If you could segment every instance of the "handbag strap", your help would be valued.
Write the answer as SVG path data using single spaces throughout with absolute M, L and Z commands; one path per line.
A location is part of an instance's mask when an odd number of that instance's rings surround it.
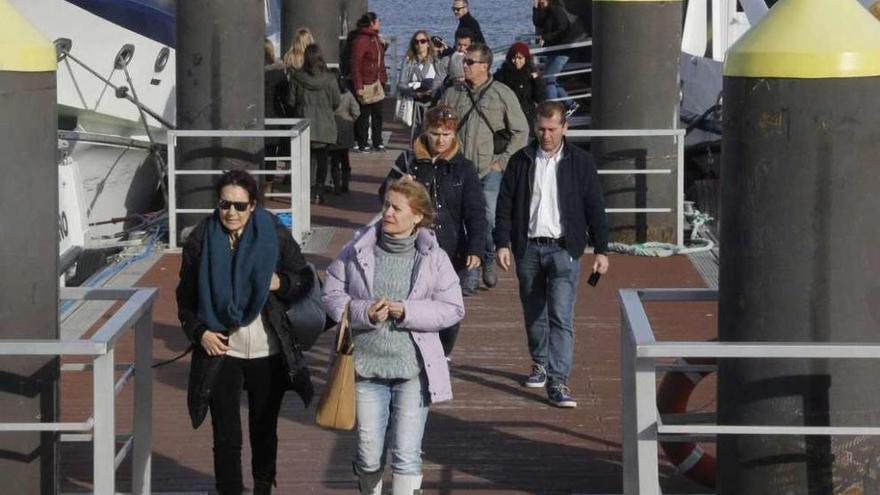
M 351 335 L 349 311 L 349 306 L 346 305 L 339 323 L 339 328 L 337 335 L 336 349 L 338 354 L 351 354 L 353 351 L 353 343 Z
M 476 111 L 480 117 L 484 120 L 492 133 L 495 132 L 487 118 L 479 108 L 478 104 L 494 82 L 494 78 L 479 94 L 475 100 L 471 91 L 465 90 L 471 102 L 472 106 L 460 121 L 458 126 L 457 131 L 461 129 L 473 111 Z

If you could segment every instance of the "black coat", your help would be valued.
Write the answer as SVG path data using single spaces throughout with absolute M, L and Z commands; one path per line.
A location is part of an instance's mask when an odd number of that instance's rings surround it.
M 208 217 L 197 225 L 188 238 L 183 249 L 180 279 L 176 292 L 179 319 L 184 333 L 192 345 L 193 353 L 190 370 L 187 398 L 189 412 L 193 427 L 197 429 L 206 416 L 215 379 L 225 356 L 210 357 L 200 345 L 202 334 L 209 329 L 197 317 L 198 306 L 199 274 L 200 258 L 205 225 L 212 217 Z M 305 359 L 294 340 L 292 329 L 284 313 L 289 304 L 307 294 L 311 288 L 312 280 L 299 246 L 285 227 L 277 221 L 278 249 L 279 255 L 276 271 L 281 281 L 280 289 L 270 293 L 261 314 L 268 329 L 278 337 L 287 371 L 289 389 L 296 391 L 308 407 L 313 395 L 313 390 Z
M 434 164 L 429 160 L 415 160 L 411 152 L 404 152 L 395 163 L 396 169 L 391 170 L 380 188 L 379 197 L 382 202 L 387 185 L 402 176 L 402 172 L 410 173 L 428 189 L 436 215 L 434 223 L 434 229 L 440 246 L 447 254 L 457 271 L 465 267 L 467 256 L 484 257 L 488 225 L 485 216 L 485 200 L 475 165 L 459 152 L 449 161 L 438 159 Z
M 533 23 L 536 29 L 536 34 L 540 35 L 544 41 L 545 46 L 550 46 L 574 42 L 585 35 L 585 30 L 579 21 L 573 23 L 569 21 L 569 17 L 567 12 L 563 7 L 556 5 L 552 5 L 543 9 L 533 8 Z
M 565 142 L 562 157 L 558 165 L 557 181 L 561 221 L 565 239 L 565 246 L 572 258 L 577 259 L 582 255 L 587 243 L 588 232 L 596 253 L 605 253 L 608 248 L 608 232 L 603 195 L 595 163 L 590 154 L 569 142 Z M 522 257 L 526 250 L 532 192 L 534 183 L 537 143 L 533 142 L 512 156 L 504 173 L 496 207 L 496 223 L 493 235 L 497 247 L 510 247 L 517 258 Z
M 537 105 L 545 100 L 545 85 L 540 77 L 536 78 L 531 76 L 529 65 L 524 66 L 522 69 L 517 69 L 510 61 L 505 61 L 502 65 L 495 73 L 493 77 L 496 81 L 503 83 L 514 91 L 529 124 L 530 132 L 535 120 L 535 113 Z
M 465 28 L 473 32 L 474 36 L 472 40 L 473 43 L 477 43 L 486 44 L 486 42 L 482 32 L 478 21 L 469 12 L 460 18 L 456 33 L 461 29 Z

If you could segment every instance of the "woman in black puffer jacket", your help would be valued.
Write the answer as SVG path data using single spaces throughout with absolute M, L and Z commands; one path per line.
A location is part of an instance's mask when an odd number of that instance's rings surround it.
M 433 227 L 440 246 L 447 254 L 463 282 L 467 284 L 467 271 L 481 267 L 488 227 L 485 216 L 485 200 L 475 165 L 462 154 L 460 142 L 456 134 L 459 118 L 451 107 L 441 104 L 426 112 L 422 134 L 413 142 L 413 152 L 406 152 L 400 156 L 379 191 L 380 201 L 384 201 L 384 195 L 387 185 L 407 174 L 425 186 L 429 193 L 436 215 Z M 458 333 L 459 325 L 440 331 L 440 337 L 446 356 L 451 353 Z M 473 290 L 463 286 L 462 292 L 473 294 Z
M 545 86 L 534 65 L 528 45 L 522 42 L 517 42 L 511 46 L 502 65 L 493 76 L 495 80 L 504 84 L 513 90 L 528 121 L 530 136 L 534 133 L 532 126 L 534 122 L 536 106 L 545 99 Z

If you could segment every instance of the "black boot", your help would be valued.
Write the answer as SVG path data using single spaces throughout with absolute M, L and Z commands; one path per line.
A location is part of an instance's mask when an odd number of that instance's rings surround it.
M 271 495 L 272 491 L 273 484 L 271 481 L 267 481 L 255 480 L 254 483 L 253 495 Z

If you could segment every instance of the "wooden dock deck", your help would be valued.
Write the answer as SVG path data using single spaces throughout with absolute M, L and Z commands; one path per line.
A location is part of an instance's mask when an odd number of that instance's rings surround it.
M 549 406 L 543 390 L 524 389 L 518 384 L 530 366 L 514 274 L 502 273 L 497 288 L 465 299 L 467 313 L 453 358 L 452 371 L 454 400 L 432 407 L 424 441 L 424 494 L 618 494 L 622 492 L 618 289 L 644 287 L 705 287 L 702 279 L 686 257 L 646 258 L 611 256 L 611 271 L 595 289 L 581 282 L 575 314 L 576 342 L 571 388 L 580 406 L 568 411 Z M 208 493 L 213 486 L 210 423 L 194 431 L 189 424 L 185 399 L 189 357 L 154 371 L 153 492 Z M 356 482 L 350 469 L 355 442 L 354 434 L 323 431 L 313 424 L 314 406 L 307 410 L 293 393 L 286 396 L 279 424 L 278 494 L 356 493 Z M 329 244 L 307 258 L 323 269 L 353 233 L 379 211 L 376 191 L 397 152 L 391 149 L 386 154 L 352 155 L 353 172 L 352 193 L 342 196 L 328 196 L 328 204 L 313 208 L 312 226 L 335 228 Z M 179 254 L 165 254 L 136 285 L 160 288 L 155 313 L 154 357 L 156 361 L 173 357 L 188 347 L 177 321 L 174 294 L 180 260 Z M 647 307 L 658 337 L 697 340 L 715 335 L 717 305 L 704 303 L 666 304 Z M 73 444 L 62 447 L 63 492 L 89 491 L 91 475 L 91 450 L 89 444 Z M 62 383 L 63 420 L 79 420 L 88 414 L 91 396 L 89 374 L 67 374 Z M 323 389 L 332 334 L 324 335 L 309 356 L 317 390 Z M 662 469 L 664 493 L 693 493 L 706 492 L 666 467 Z M 118 431 L 125 431 L 129 422 L 131 390 L 120 395 Z M 118 470 L 118 491 L 130 491 L 128 461 Z M 701 386 L 705 389 L 693 403 L 700 408 L 712 407 L 711 385 Z M 131 338 L 126 338 L 117 349 L 118 361 L 131 359 Z M 249 445 L 244 448 L 246 486 L 249 481 Z M 592 256 L 584 256 L 582 272 L 587 273 Z M 395 138 L 390 148 L 406 145 Z

